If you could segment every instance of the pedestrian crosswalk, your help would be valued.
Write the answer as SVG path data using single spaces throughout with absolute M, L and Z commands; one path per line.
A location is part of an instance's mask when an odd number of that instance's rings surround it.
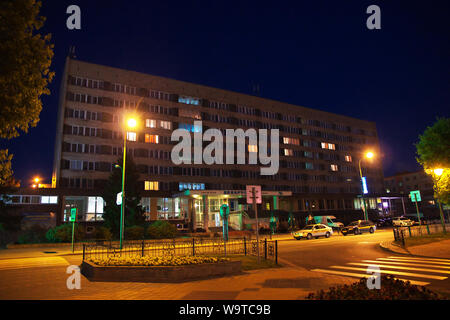
M 392 275 L 397 279 L 405 281 L 410 281 L 411 284 L 426 286 L 433 280 L 444 280 L 448 278 L 450 274 L 450 259 L 412 257 L 402 256 L 390 256 L 385 258 L 378 258 L 374 260 L 363 260 L 355 262 L 349 262 L 344 265 L 334 265 L 330 266 L 326 269 L 314 269 L 310 271 L 360 278 L 367 278 L 371 276 L 376 272 L 380 272 L 380 274 Z
M 39 257 L 37 258 L 26 258 L 4 259 L 0 260 L 0 270 L 24 269 L 25 268 L 50 267 L 59 266 L 66 266 L 70 264 L 62 257 Z

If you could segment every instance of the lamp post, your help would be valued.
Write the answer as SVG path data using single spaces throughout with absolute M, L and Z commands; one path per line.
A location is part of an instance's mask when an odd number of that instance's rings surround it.
M 121 208 L 120 229 L 120 249 L 122 249 L 123 237 L 124 222 L 125 196 L 125 179 L 126 157 L 126 153 L 127 127 L 132 128 L 136 127 L 137 123 L 137 122 L 134 118 L 130 118 L 126 121 L 125 125 L 124 136 L 123 156 L 122 175 L 122 197 Z
M 361 159 L 362 161 L 364 157 L 368 159 L 370 159 L 374 157 L 374 154 L 371 152 L 367 152 L 364 156 L 363 158 L 359 159 L 358 166 L 359 164 L 359 170 L 361 182 L 362 197 L 364 208 L 364 214 L 365 220 L 368 220 L 368 215 L 367 208 L 364 196 L 364 192 L 365 190 L 363 180 L 361 165 Z

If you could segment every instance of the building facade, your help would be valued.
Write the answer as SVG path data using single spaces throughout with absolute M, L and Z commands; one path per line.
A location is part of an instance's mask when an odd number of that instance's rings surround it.
M 62 207 L 79 206 L 86 221 L 101 221 L 103 204 L 100 192 L 122 154 L 124 133 L 127 140 L 127 153 L 132 155 L 140 173 L 140 188 L 142 192 L 142 203 L 150 219 L 167 219 L 175 222 L 181 228 L 193 229 L 219 226 L 218 209 L 223 202 L 229 204 L 233 212 L 241 212 L 248 209 L 241 197 L 247 185 L 261 185 L 265 193 L 262 209 L 295 212 L 329 212 L 338 210 L 358 213 L 361 209 L 361 185 L 358 163 L 367 150 L 380 154 L 376 125 L 372 122 L 248 95 L 151 75 L 84 62 L 68 57 L 66 63 L 60 90 L 52 186 L 65 192 Z M 171 150 L 177 142 L 171 141 L 172 131 L 182 127 L 193 134 L 213 127 L 223 132 L 227 129 L 279 129 L 279 171 L 274 175 L 260 175 L 261 164 L 174 164 L 171 159 Z M 375 195 L 384 192 L 382 164 L 379 156 L 375 161 L 362 160 L 362 173 L 366 178 L 369 194 L 365 196 L 371 209 L 376 210 L 380 204 Z M 130 115 L 138 119 L 138 125 L 134 130 L 124 128 L 124 120 Z M 247 142 L 247 153 L 257 152 L 257 147 Z M 202 121 L 202 127 L 195 125 L 193 121 Z M 60 221 L 67 221 L 64 213 Z

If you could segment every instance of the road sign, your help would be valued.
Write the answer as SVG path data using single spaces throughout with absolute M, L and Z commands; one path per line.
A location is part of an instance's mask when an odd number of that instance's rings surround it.
M 122 192 L 120 192 L 119 194 L 118 192 L 116 199 L 116 203 L 117 205 L 121 205 L 122 203 Z
M 230 210 L 228 205 L 227 204 L 223 204 L 220 208 L 220 217 L 221 215 L 222 219 L 226 219 L 226 217 L 228 217 Z
M 71 213 L 70 220 L 68 221 L 72 222 L 76 221 L 76 208 L 71 208 L 71 212 L 70 210 Z
M 421 197 L 420 192 L 419 190 L 414 190 L 416 191 L 411 191 L 410 193 L 410 197 L 412 202 L 418 202 L 416 201 L 420 202 L 421 201 Z
M 246 188 L 247 202 L 248 204 L 252 204 L 253 202 L 253 189 L 254 191 L 257 205 L 262 203 L 262 197 L 261 186 L 257 185 L 247 185 Z

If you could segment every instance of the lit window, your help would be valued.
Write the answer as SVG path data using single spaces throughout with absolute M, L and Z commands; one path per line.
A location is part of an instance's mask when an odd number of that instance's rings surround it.
M 159 182 L 157 181 L 145 181 L 145 184 L 144 189 L 147 190 L 152 190 L 156 191 L 159 190 Z
M 160 136 L 156 135 L 145 134 L 145 142 L 148 143 L 154 143 L 158 144 L 159 142 L 159 137 Z
M 258 149 L 257 145 L 248 145 L 248 152 L 258 152 Z
M 150 119 L 146 119 L 146 127 L 151 128 L 156 128 L 156 120 Z
M 135 133 L 137 132 L 127 132 L 127 140 L 132 141 L 136 141 L 137 134 Z
M 284 149 L 284 155 L 287 156 L 293 156 L 293 150 L 291 149 Z
M 332 171 L 338 171 L 338 165 L 332 164 L 331 163 L 330 167 Z
M 321 148 L 324 149 L 335 150 L 335 144 L 322 142 L 321 144 Z
M 352 157 L 350 155 L 346 155 L 345 157 L 345 161 L 350 162 L 352 162 Z
M 170 130 L 171 128 L 171 122 L 169 121 L 160 121 L 160 127 L 164 129 Z

